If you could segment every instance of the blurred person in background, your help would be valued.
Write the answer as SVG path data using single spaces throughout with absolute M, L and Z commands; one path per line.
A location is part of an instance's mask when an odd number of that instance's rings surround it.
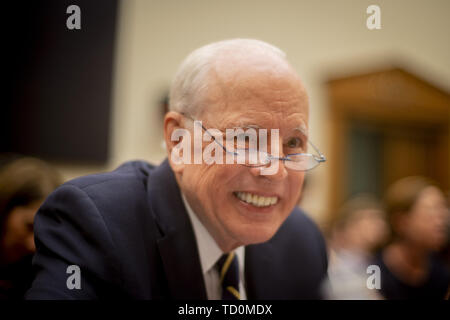
M 447 293 L 450 281 L 449 271 L 443 262 L 438 259 L 436 253 L 442 248 L 446 241 L 449 214 L 445 198 L 442 192 L 434 183 L 423 177 L 415 176 L 400 179 L 388 188 L 385 198 L 386 209 L 392 232 L 392 239 L 376 258 L 375 263 L 381 268 L 381 292 L 386 299 L 444 299 Z
M 8 160 L 3 157 L 0 169 L 0 299 L 22 299 L 26 290 L 31 284 L 32 275 L 31 262 L 35 248 L 33 229 L 33 222 L 35 214 L 43 201 L 61 182 L 58 173 L 46 163 L 36 158 L 8 156 Z
M 329 299 L 360 299 L 369 300 L 382 298 L 377 291 L 368 289 L 366 284 L 368 276 L 367 272 L 367 268 L 371 263 L 373 252 L 384 243 L 388 234 L 388 229 L 384 219 L 385 214 L 381 205 L 374 196 L 367 194 L 362 194 L 354 197 L 347 201 L 339 211 L 337 220 L 332 228 L 329 241 L 330 255 L 330 266 L 328 272 L 329 278 L 324 284 L 324 295 Z
M 440 258 L 446 265 L 448 270 L 450 270 L 450 223 L 447 223 L 447 228 L 446 233 L 447 231 L 446 243 L 440 251 L 439 254 Z M 447 206 L 447 208 L 450 212 L 450 191 L 447 191 L 446 194 Z

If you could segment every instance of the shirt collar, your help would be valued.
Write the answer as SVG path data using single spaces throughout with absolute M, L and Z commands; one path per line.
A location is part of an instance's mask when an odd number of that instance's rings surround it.
M 201 222 L 190 206 L 187 200 L 182 192 L 181 193 L 182 199 L 191 221 L 196 239 L 199 252 L 201 266 L 202 268 L 202 273 L 205 274 L 211 270 L 223 254 L 222 250 L 221 250 L 214 239 L 209 232 Z M 239 263 L 241 277 L 243 276 L 244 264 L 244 246 L 240 246 L 234 250 L 237 256 Z
M 222 251 L 208 231 L 201 222 L 193 211 L 183 193 L 181 193 L 183 201 L 193 226 L 195 236 L 197 241 L 197 245 L 199 252 L 200 260 L 203 274 L 207 273 L 216 263 L 218 259 L 222 256 L 223 252 Z

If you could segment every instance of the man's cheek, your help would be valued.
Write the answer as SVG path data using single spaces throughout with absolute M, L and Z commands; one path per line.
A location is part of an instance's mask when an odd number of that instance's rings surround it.
M 294 180 L 290 183 L 291 187 L 291 189 L 294 195 L 300 196 L 300 195 L 303 191 L 304 175 L 299 175 L 301 176 L 296 176 Z

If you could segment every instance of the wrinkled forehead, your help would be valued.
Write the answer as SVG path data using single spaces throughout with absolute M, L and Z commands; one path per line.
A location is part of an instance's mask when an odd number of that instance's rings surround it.
M 250 113 L 246 115 L 236 113 L 234 114 L 225 114 L 224 118 L 216 128 L 224 132 L 227 129 L 248 129 L 252 128 L 257 130 L 262 129 L 266 129 L 270 131 L 272 129 L 278 129 L 281 135 L 285 135 L 298 134 L 308 138 L 308 124 L 307 119 L 303 113 L 293 113 L 286 117 L 279 114 L 259 113 Z
M 247 64 L 240 64 L 238 68 L 228 65 L 229 70 L 216 69 L 211 73 L 204 111 L 204 119 L 221 128 L 243 127 L 278 128 L 297 128 L 303 132 L 307 132 L 308 126 L 309 105 L 306 91 L 301 81 L 293 69 L 288 65 L 275 63 L 271 66 L 261 66 L 252 62 Z

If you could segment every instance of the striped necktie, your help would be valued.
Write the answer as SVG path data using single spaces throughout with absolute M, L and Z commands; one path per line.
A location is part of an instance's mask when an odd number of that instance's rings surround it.
M 239 265 L 237 257 L 234 251 L 229 253 L 221 256 L 217 263 L 219 269 L 220 279 L 222 290 L 222 300 L 240 300 L 239 287 Z

